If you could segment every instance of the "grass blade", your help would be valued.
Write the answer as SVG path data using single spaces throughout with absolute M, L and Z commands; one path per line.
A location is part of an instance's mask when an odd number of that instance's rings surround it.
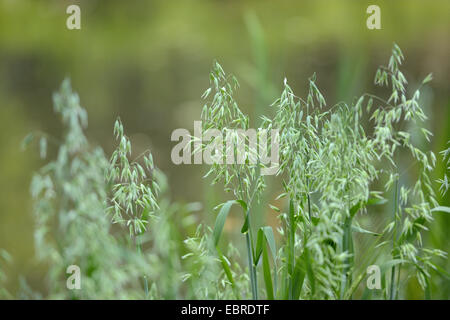
M 268 257 L 267 248 L 266 246 L 263 246 L 263 254 L 262 252 L 263 258 L 263 275 L 267 293 L 267 297 L 270 301 L 274 299 L 274 294 L 271 274 L 270 265 Z
M 213 232 L 214 242 L 215 246 L 217 246 L 218 242 L 219 242 L 224 225 L 227 217 L 230 211 L 231 207 L 235 202 L 234 200 L 230 200 L 225 203 L 221 208 L 216 220 Z

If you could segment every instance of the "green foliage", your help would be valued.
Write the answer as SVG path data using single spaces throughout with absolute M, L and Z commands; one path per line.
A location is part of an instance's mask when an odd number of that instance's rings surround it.
M 202 111 L 203 129 L 206 135 L 209 130 L 218 130 L 227 142 L 222 153 L 224 159 L 220 159 L 211 165 L 211 169 L 205 176 L 214 175 L 213 184 L 223 180 L 226 190 L 232 191 L 235 199 L 223 204 L 216 221 L 214 232 L 215 244 L 219 241 L 222 229 L 231 206 L 234 203 L 239 203 L 244 211 L 244 222 L 241 231 L 246 237 L 247 254 L 253 299 L 258 299 L 257 265 L 254 240 L 252 233 L 251 215 L 254 200 L 259 198 L 265 185 L 261 171 L 264 167 L 257 150 L 261 150 L 260 145 L 259 130 L 256 143 L 252 144 L 249 137 L 243 133 L 249 129 L 249 117 L 243 114 L 233 96 L 238 83 L 234 76 L 228 77 L 220 65 L 216 61 L 210 74 L 211 87 L 201 96 L 206 100 L 213 91 L 214 93 L 212 100 L 206 103 Z M 207 139 L 201 139 L 208 142 L 201 144 L 202 151 L 208 148 L 217 148 L 217 141 Z M 225 158 L 229 154 L 234 155 L 234 164 L 228 164 Z M 268 265 L 265 259 L 266 281 L 269 277 L 267 271 Z M 238 161 L 238 154 L 243 158 L 241 162 Z M 218 148 L 222 148 L 221 140 Z M 194 154 L 199 151 L 194 148 Z M 251 162 L 250 159 L 257 159 Z M 233 142 L 230 146 L 229 141 Z
M 277 109 L 274 118 L 263 117 L 263 129 L 278 129 L 280 133 L 280 166 L 278 174 L 283 178 L 283 193 L 276 199 L 286 197 L 290 200 L 287 214 L 272 206 L 279 214 L 281 227 L 278 231 L 284 240 L 278 255 L 272 260 L 275 268 L 277 260 L 281 262 L 278 275 L 281 285 L 274 295 L 267 257 L 263 256 L 263 272 L 267 298 L 310 299 L 338 299 L 351 298 L 363 276 L 358 273 L 355 265 L 354 232 L 376 236 L 376 242 L 384 241 L 377 248 L 373 259 L 366 259 L 366 266 L 357 266 L 363 270 L 369 263 L 376 263 L 375 257 L 389 252 L 392 258 L 383 264 L 399 260 L 385 276 L 390 275 L 389 285 L 384 287 L 384 298 L 397 299 L 402 288 L 400 269 L 406 273 L 403 277 L 408 279 L 413 271 L 422 288 L 427 292 L 431 269 L 438 269 L 433 261 L 434 257 L 445 257 L 446 253 L 440 250 L 425 248 L 422 243 L 423 233 L 432 220 L 431 209 L 438 206 L 431 182 L 430 173 L 435 166 L 436 158 L 434 154 L 420 149 L 413 141 L 410 123 L 429 140 L 431 132 L 420 126 L 427 118 L 420 105 L 420 88 L 416 89 L 411 97 L 407 96 L 407 81 L 400 68 L 404 58 L 399 47 L 395 44 L 387 66 L 381 66 L 376 73 L 374 84 L 391 87 L 388 99 L 365 93 L 351 104 L 341 102 L 328 108 L 325 99 L 316 84 L 316 75 L 309 79 L 307 98 L 303 99 L 295 95 L 285 79 L 282 95 L 271 105 Z M 370 205 L 386 203 L 384 197 L 388 197 L 394 184 L 394 214 L 382 234 L 361 228 L 357 221 L 361 214 L 368 211 Z M 216 64 L 211 78 L 215 85 L 216 95 L 212 107 L 207 105 L 202 114 L 223 114 L 232 107 L 238 109 L 233 99 L 228 104 L 221 101 L 231 96 L 231 91 L 225 97 L 216 77 L 226 80 L 222 68 Z M 257 257 L 251 239 L 247 238 L 253 298 L 258 297 L 257 280 L 257 266 L 262 245 L 258 236 Z M 229 114 L 226 122 L 211 115 L 208 125 L 225 131 L 224 124 L 247 123 L 247 118 L 239 113 L 239 117 L 234 121 Z M 419 177 L 413 186 L 408 186 L 401 176 L 413 165 L 418 167 Z M 398 154 L 404 150 L 410 153 L 406 168 L 402 169 Z M 256 189 L 242 188 L 238 184 L 233 190 L 236 197 L 248 194 Z M 222 210 L 219 214 L 216 223 L 219 237 L 226 216 Z M 213 164 L 210 172 L 216 172 L 216 177 L 227 176 Z M 385 183 L 384 191 L 375 191 L 372 186 Z M 422 84 L 432 80 L 429 74 Z M 229 208 L 231 202 L 227 202 L 222 208 Z M 387 249 L 386 243 L 392 243 L 392 247 Z M 236 174 L 230 177 L 240 177 Z
M 375 84 L 386 85 L 390 82 L 392 92 L 388 100 L 382 104 L 382 108 L 375 111 L 372 116 L 376 124 L 375 131 L 375 140 L 380 154 L 387 158 L 393 165 L 386 187 L 387 190 L 395 180 L 394 201 L 395 205 L 393 221 L 387 225 L 385 232 L 390 233 L 393 243 L 391 252 L 393 259 L 400 259 L 413 266 L 419 283 L 425 291 L 429 285 L 430 269 L 437 269 L 431 259 L 435 256 L 445 257 L 446 253 L 436 249 L 427 249 L 422 246 L 422 232 L 428 230 L 427 226 L 433 219 L 431 212 L 432 208 L 438 206 L 430 176 L 436 162 L 436 158 L 432 151 L 428 152 L 419 149 L 410 139 L 412 133 L 401 130 L 400 125 L 411 121 L 424 135 L 428 142 L 431 132 L 419 126 L 427 117 L 420 106 L 420 88 L 416 89 L 411 97 L 407 97 L 407 81 L 399 68 L 404 58 L 399 46 L 395 45 L 387 67 L 383 66 L 378 69 Z M 400 185 L 399 169 L 395 166 L 394 159 L 397 147 L 410 151 L 412 163 L 418 166 L 419 178 L 413 186 Z M 399 284 L 400 269 L 403 265 L 401 264 L 392 268 L 391 277 L 391 290 L 389 294 L 391 299 L 396 298 Z M 432 79 L 428 75 L 422 83 L 423 84 Z M 397 271 L 397 280 L 393 277 Z
M 83 133 L 83 128 L 87 123 L 86 111 L 80 107 L 78 96 L 72 92 L 69 81 L 65 79 L 59 92 L 54 95 L 55 112 L 61 115 L 62 121 L 65 126 L 65 132 L 58 147 L 56 159 L 49 162 L 34 176 L 31 185 L 31 192 L 35 201 L 34 214 L 36 223 L 35 238 L 36 253 L 40 260 L 50 266 L 47 278 L 49 298 L 78 299 L 121 298 L 140 297 L 138 277 L 141 273 L 139 260 L 137 256 L 126 250 L 122 243 L 113 237 L 110 232 L 110 224 L 106 215 L 107 189 L 105 178 L 108 163 L 101 149 L 90 147 Z M 81 270 L 82 290 L 67 290 L 66 285 L 66 268 L 71 265 L 78 265 Z
M 83 133 L 87 120 L 84 109 L 80 108 L 78 96 L 71 91 L 69 80 L 64 80 L 60 90 L 54 97 L 56 112 L 61 114 L 67 131 L 58 146 L 57 159 L 45 165 L 33 179 L 31 189 L 35 202 L 36 238 L 36 251 L 40 260 L 50 265 L 47 278 L 49 298 L 78 299 L 121 299 L 125 298 L 178 299 L 187 296 L 191 298 L 235 298 L 233 290 L 229 290 L 225 274 L 218 269 L 219 261 L 211 252 L 211 234 L 198 229 L 195 237 L 183 238 L 195 221 L 193 213 L 202 208 L 198 203 L 182 204 L 170 202 L 167 179 L 161 171 L 154 167 L 151 154 L 146 152 L 133 161 L 127 160 L 131 153 L 131 141 L 125 136 L 121 120 L 115 121 L 114 134 L 120 142 L 108 163 L 100 147 L 92 148 Z M 66 289 L 66 268 L 73 263 L 81 268 L 81 290 Z M 29 298 L 36 297 L 35 292 L 24 282 L 21 295 Z M 230 266 L 229 272 L 234 274 L 239 284 L 245 283 L 237 266 Z M 120 229 L 112 233 L 112 228 L 115 223 L 128 227 L 128 238 Z M 234 247 L 226 252 L 233 256 Z
M 229 259 L 218 249 L 214 248 L 212 232 L 209 228 L 200 225 L 197 229 L 194 236 L 187 238 L 184 242 L 189 252 L 183 256 L 187 273 L 184 274 L 182 278 L 189 288 L 187 298 L 194 299 L 239 299 L 244 295 L 248 295 L 248 279 L 241 269 L 238 263 L 231 263 Z M 232 245 L 228 245 L 227 256 L 239 260 L 239 254 Z
M 163 173 L 155 168 L 153 172 L 154 181 L 158 184 L 160 191 L 158 201 L 158 209 L 155 210 L 154 216 L 151 220 L 145 233 L 142 234 L 136 239 L 140 254 L 147 257 L 148 263 L 143 267 L 144 285 L 144 291 L 146 281 L 149 289 L 147 294 L 147 298 L 154 299 L 178 299 L 183 298 L 183 292 L 186 288 L 185 284 L 182 280 L 189 265 L 183 257 L 189 249 L 183 242 L 185 235 L 191 228 L 195 221 L 195 213 L 202 208 L 199 203 L 181 204 L 170 201 L 167 179 Z M 195 290 L 192 290 L 191 294 L 195 294 Z
M 227 76 L 219 64 L 215 62 L 210 77 L 211 87 L 202 95 L 207 101 L 202 112 L 203 132 L 214 129 L 233 140 L 232 155 L 237 153 L 237 146 L 244 146 L 244 162 L 228 165 L 220 162 L 212 164 L 206 176 L 212 176 L 212 183 L 222 182 L 235 198 L 215 207 L 219 210 L 213 229 L 197 221 L 198 203 L 183 204 L 171 201 L 167 177 L 153 165 L 152 154 L 147 151 L 131 161 L 132 147 L 119 119 L 115 123 L 113 132 L 119 144 L 108 161 L 101 148 L 91 146 L 83 132 L 87 124 L 87 116 L 68 80 L 64 81 L 59 92 L 54 94 L 54 109 L 61 117 L 65 132 L 60 140 L 40 133 L 27 136 L 23 145 L 29 144 L 34 136 L 39 137 L 40 157 L 45 158 L 56 151 L 56 157 L 38 171 L 30 184 L 34 205 L 36 252 L 40 262 L 48 265 L 46 297 L 67 299 L 132 298 L 159 299 L 259 299 L 347 299 L 371 297 L 361 286 L 368 264 L 381 265 L 383 290 L 373 294 L 378 298 L 400 299 L 406 283 L 414 276 L 429 298 L 431 270 L 440 270 L 434 257 L 447 257 L 444 251 L 423 247 L 422 239 L 433 218 L 432 211 L 448 211 L 438 204 L 430 176 L 436 161 L 435 154 L 417 147 L 414 137 L 418 131 L 428 140 L 432 134 L 422 126 L 427 117 L 421 108 L 420 87 L 409 97 L 406 78 L 400 70 L 404 57 L 399 47 L 395 44 L 388 65 L 378 68 L 374 84 L 388 88 L 387 99 L 366 93 L 349 104 L 341 102 L 329 108 L 312 75 L 308 82 L 308 93 L 305 99 L 296 96 L 285 79 L 280 98 L 273 103 L 274 118 L 262 117 L 262 129 L 279 129 L 280 162 L 277 174 L 283 191 L 274 201 L 286 201 L 286 209 L 270 205 L 278 213 L 279 225 L 276 234 L 269 225 L 256 228 L 252 219 L 258 211 L 254 209 L 269 178 L 261 175 L 262 163 L 248 160 L 259 155 L 246 136 L 233 129 L 249 130 L 249 118 L 242 113 L 234 97 L 238 84 L 234 77 Z M 224 248 L 224 228 L 234 203 L 243 211 L 241 233 L 245 237 L 247 270 L 241 266 L 240 251 L 230 243 Z M 382 229 L 369 230 L 361 222 L 364 215 L 372 216 L 375 205 L 385 211 L 390 204 L 393 214 Z M 78 265 L 81 270 L 82 287 L 79 291 L 66 289 L 66 270 L 69 265 Z M 217 146 L 217 141 L 204 139 L 200 143 L 194 139 L 194 153 Z M 356 234 L 372 243 L 372 250 L 357 251 Z M 403 174 L 414 166 L 419 178 L 412 184 Z M 35 298 L 35 292 L 24 283 L 22 295 Z M 439 180 L 443 194 L 449 189 L 445 177 Z M 0 284 L 5 278 L 0 259 Z M 448 165 L 448 149 L 442 153 Z M 9 297 L 3 289 L 0 296 Z M 432 79 L 428 75 L 422 85 Z M 126 228 L 113 228 L 117 224 Z

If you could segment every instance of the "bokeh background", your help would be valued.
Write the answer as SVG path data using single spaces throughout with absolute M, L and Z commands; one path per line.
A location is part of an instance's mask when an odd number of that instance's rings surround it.
M 157 165 L 167 174 L 174 201 L 201 201 L 205 207 L 199 219 L 213 222 L 209 208 L 226 198 L 219 186 L 213 188 L 201 177 L 207 170 L 201 166 L 176 166 L 170 161 L 171 131 L 180 127 L 192 130 L 194 120 L 199 120 L 202 106 L 200 96 L 209 84 L 208 73 L 214 59 L 219 60 L 226 72 L 235 74 L 241 85 L 238 98 L 242 109 L 250 115 L 255 126 L 261 114 L 271 115 L 269 105 L 280 92 L 285 76 L 298 96 L 304 95 L 308 77 L 316 71 L 319 85 L 329 105 L 342 100 L 351 102 L 354 97 L 373 89 L 373 78 L 377 66 L 387 62 L 394 41 L 401 47 L 406 57 L 403 69 L 412 87 L 433 71 L 434 81 L 424 89 L 423 102 L 434 137 L 428 147 L 436 153 L 444 149 L 450 137 L 449 92 L 450 64 L 450 0 L 422 1 L 418 0 L 372 1 L 272 1 L 190 0 L 182 1 L 100 0 L 72 1 L 50 0 L 0 0 L 0 248 L 6 249 L 13 257 L 12 265 L 8 267 L 8 287 L 13 292 L 18 289 L 20 277 L 39 290 L 45 269 L 34 261 L 32 205 L 28 188 L 34 171 L 45 163 L 39 159 L 37 149 L 22 151 L 20 147 L 22 140 L 29 131 L 41 130 L 57 136 L 61 129 L 60 122 L 52 111 L 52 95 L 65 77 L 71 77 L 73 89 L 78 92 L 89 116 L 88 138 L 99 145 L 109 154 L 114 146 L 112 134 L 114 120 L 120 115 L 136 153 L 151 148 Z M 430 245 L 448 252 L 450 224 L 449 215 L 438 214 L 425 241 Z M 380 5 L 382 30 L 367 30 L 366 25 L 366 8 L 371 4 Z M 66 29 L 66 9 L 69 4 L 78 4 L 81 8 L 81 30 Z M 448 278 L 434 282 L 433 297 L 447 300 L 450 296 Z M 416 285 L 407 290 L 407 298 L 421 298 L 422 294 Z M 445 167 L 440 159 L 433 175 L 436 180 L 444 175 Z M 267 219 L 274 219 L 273 210 L 261 209 Z M 277 194 L 277 186 L 268 190 L 267 201 Z M 439 264 L 449 272 L 450 264 L 444 261 Z M 233 222 L 227 225 L 227 231 L 233 235 Z M 450 205 L 448 197 L 440 200 L 443 205 Z

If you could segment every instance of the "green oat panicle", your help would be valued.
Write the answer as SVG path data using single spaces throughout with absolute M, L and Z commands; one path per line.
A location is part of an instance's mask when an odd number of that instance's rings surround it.
M 253 298 L 258 299 L 256 267 L 258 263 L 256 259 L 256 249 L 252 232 L 251 214 L 254 201 L 258 200 L 265 186 L 264 179 L 260 171 L 265 168 L 258 152 L 264 146 L 259 143 L 268 141 L 271 146 L 271 136 L 266 140 L 259 139 L 264 131 L 256 130 L 256 143 L 252 144 L 248 135 L 244 134 L 249 128 L 249 118 L 243 114 L 234 98 L 234 90 L 239 86 L 235 76 L 228 77 L 220 65 L 216 61 L 210 74 L 210 86 L 201 97 L 207 101 L 202 111 L 203 133 L 202 142 L 199 147 L 192 149 L 194 153 L 212 148 L 222 150 L 218 153 L 223 157 L 212 163 L 210 169 L 204 177 L 213 176 L 213 184 L 223 180 L 225 190 L 233 192 L 235 200 L 231 200 L 218 206 L 221 210 L 218 216 L 214 233 L 216 247 L 220 238 L 221 229 L 232 204 L 238 204 L 242 207 L 244 214 L 243 225 L 241 232 L 246 235 L 247 255 Z M 226 256 L 222 254 L 217 246 L 217 252 L 221 261 L 223 268 L 227 275 L 228 281 L 232 286 L 236 297 L 240 296 L 237 287 L 237 283 L 228 264 Z M 207 135 L 209 130 L 214 130 L 219 133 L 216 138 L 208 140 Z M 235 161 L 228 163 L 227 155 L 233 155 Z M 210 95 L 213 95 L 211 100 L 207 100 Z M 236 160 L 241 157 L 241 161 Z
M 307 279 L 303 297 L 326 299 L 339 298 L 340 292 L 344 290 L 348 282 L 349 264 L 352 256 L 347 229 L 351 226 L 351 208 L 368 200 L 370 194 L 369 185 L 377 174 L 370 160 L 374 155 L 370 144 L 359 122 L 362 112 L 360 102 L 350 107 L 343 103 L 338 104 L 326 111 L 321 110 L 326 107 L 326 102 L 316 85 L 314 76 L 309 79 L 309 92 L 306 100 L 296 97 L 285 79 L 284 88 L 281 97 L 274 102 L 277 112 L 273 121 L 265 119 L 265 126 L 278 128 L 280 132 L 280 172 L 285 179 L 283 196 L 288 196 L 290 203 L 290 213 L 279 215 L 284 228 L 279 231 L 288 238 L 284 247 L 286 266 L 282 268 L 285 280 L 283 297 L 292 299 L 299 296 L 300 288 L 294 288 L 294 277 L 301 263 L 309 263 L 314 274 L 310 273 Z M 305 262 L 295 260 L 296 254 L 309 259 Z M 300 238 L 297 229 L 302 234 Z
M 110 234 L 110 222 L 105 214 L 108 188 L 104 178 L 109 164 L 101 148 L 94 148 L 89 145 L 82 129 L 87 125 L 86 111 L 79 105 L 79 96 L 72 92 L 69 80 L 65 79 L 60 90 L 54 96 L 55 111 L 61 116 L 65 131 L 61 141 L 54 139 L 50 141 L 58 141 L 56 158 L 41 168 L 34 176 L 31 183 L 31 192 L 34 202 L 34 215 L 36 226 L 34 236 L 36 252 L 39 261 L 47 263 L 49 268 L 46 278 L 49 293 L 48 298 L 55 299 L 115 299 L 139 297 L 139 276 L 142 272 L 138 256 L 126 251 L 120 242 Z M 66 285 L 66 268 L 71 265 L 76 265 L 80 268 L 81 290 L 67 290 Z
M 144 232 L 148 223 L 154 212 L 158 207 L 156 197 L 159 187 L 153 176 L 154 167 L 152 155 L 149 151 L 144 153 L 135 160 L 130 162 L 128 158 L 131 154 L 131 143 L 124 133 L 123 126 L 119 118 L 115 123 L 114 130 L 115 137 L 119 143 L 117 148 L 111 156 L 107 179 L 113 184 L 112 189 L 113 193 L 109 202 L 108 212 L 112 215 L 113 222 L 125 225 L 129 230 L 130 236 L 135 236 Z M 144 167 L 138 162 L 139 158 L 143 158 Z
M 223 180 L 226 190 L 233 192 L 235 197 L 248 203 L 259 196 L 261 192 L 265 187 L 264 180 L 259 173 L 264 166 L 259 162 L 252 163 L 248 160 L 253 157 L 258 157 L 257 148 L 253 148 L 249 142 L 248 137 L 243 134 L 249 127 L 249 117 L 243 114 L 234 98 L 235 91 L 239 86 L 237 79 L 233 76 L 227 76 L 218 62 L 215 62 L 210 75 L 210 79 L 211 87 L 206 90 L 202 96 L 207 102 L 204 106 L 201 114 L 203 135 L 202 143 L 198 147 L 193 149 L 194 154 L 200 150 L 204 151 L 208 148 L 222 148 L 222 158 L 212 164 L 210 169 L 204 177 L 213 176 L 213 184 Z M 245 159 L 243 163 L 226 164 L 226 154 L 230 153 L 235 155 L 235 159 L 237 159 L 238 146 L 244 146 L 242 157 Z M 223 138 L 215 139 L 207 138 L 208 130 L 218 130 Z M 231 145 L 225 144 L 224 140 L 234 141 Z M 208 99 L 212 94 L 212 99 Z
M 420 87 L 414 90 L 411 97 L 407 96 L 407 81 L 400 68 L 404 58 L 403 53 L 395 43 L 388 66 L 382 66 L 378 69 L 375 79 L 375 83 L 381 86 L 391 84 L 391 95 L 387 100 L 377 99 L 382 105 L 372 114 L 372 118 L 375 122 L 375 137 L 374 142 L 380 155 L 388 159 L 392 164 L 386 187 L 387 191 L 394 183 L 395 187 L 395 198 L 394 219 L 386 228 L 385 233 L 391 233 L 393 243 L 392 252 L 393 259 L 399 259 L 405 262 L 392 269 L 391 286 L 389 294 L 391 299 L 398 297 L 397 288 L 400 275 L 400 268 L 411 266 L 416 272 L 416 276 L 420 285 L 428 293 L 429 287 L 430 269 L 437 269 L 432 261 L 433 257 L 446 257 L 445 253 L 439 250 L 424 248 L 422 244 L 422 232 L 428 230 L 427 226 L 433 219 L 431 210 L 439 205 L 431 182 L 430 173 L 435 168 L 436 158 L 432 151 L 425 151 L 416 146 L 411 136 L 412 127 L 421 132 L 426 140 L 430 142 L 431 132 L 421 126 L 427 118 L 420 105 Z M 410 152 L 411 158 L 411 165 L 417 165 L 419 176 L 413 187 L 402 185 L 402 168 L 398 168 L 395 159 L 397 149 L 404 149 Z M 421 87 L 431 80 L 431 74 L 422 81 Z M 401 130 L 409 124 L 410 130 Z M 396 273 L 397 279 L 393 278 Z
M 376 72 L 375 83 L 382 86 L 391 84 L 391 92 L 388 100 L 369 94 L 364 94 L 350 106 L 342 102 L 324 111 L 325 100 L 315 84 L 315 75 L 310 79 L 308 96 L 305 100 L 296 96 L 285 79 L 282 95 L 273 104 L 277 111 L 273 121 L 265 117 L 263 123 L 266 128 L 278 128 L 280 132 L 280 173 L 284 178 L 284 192 L 280 197 L 288 196 L 290 203 L 289 212 L 280 214 L 282 226 L 279 232 L 287 238 L 281 252 L 285 264 L 280 268 L 284 280 L 281 296 L 287 298 L 299 297 L 325 299 L 350 297 L 356 285 L 353 278 L 354 270 L 353 232 L 360 229 L 356 222 L 357 213 L 366 211 L 369 203 L 383 202 L 380 194 L 369 187 L 388 173 L 387 190 L 399 178 L 396 155 L 401 148 L 410 151 L 413 163 L 418 163 L 420 170 L 419 178 L 412 189 L 403 186 L 397 191 L 400 195 L 392 223 L 388 224 L 384 236 L 392 240 L 392 260 L 402 262 L 393 268 L 389 289 L 384 290 L 387 297 L 397 298 L 399 269 L 412 265 L 421 286 L 425 289 L 430 275 L 428 270 L 435 267 L 431 260 L 433 256 L 446 256 L 442 251 L 422 248 L 422 231 L 427 229 L 426 224 L 432 220 L 431 208 L 437 205 L 429 174 L 434 167 L 436 159 L 433 153 L 422 151 L 411 142 L 411 133 L 400 128 L 410 122 L 417 126 L 427 118 L 419 105 L 420 91 L 416 90 L 411 98 L 406 98 L 407 82 L 399 68 L 404 58 L 399 46 L 395 45 L 388 66 L 383 66 Z M 371 115 L 374 124 L 372 135 L 367 134 L 361 123 L 363 119 L 371 110 L 374 104 L 376 108 Z M 297 281 L 300 274 L 305 287 L 296 289 L 293 282 Z M 431 134 L 427 129 L 418 127 L 428 141 Z M 381 161 L 391 163 L 391 169 L 381 169 Z M 432 78 L 428 76 L 422 83 L 426 83 Z

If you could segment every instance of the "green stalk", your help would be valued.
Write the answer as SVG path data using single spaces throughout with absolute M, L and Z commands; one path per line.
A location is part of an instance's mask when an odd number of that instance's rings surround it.
M 253 239 L 252 232 L 250 215 L 251 211 L 251 203 L 252 205 L 254 194 L 255 196 L 256 189 L 254 189 L 252 194 L 247 205 L 248 207 L 245 219 L 247 219 L 248 230 L 245 235 L 246 235 L 246 240 L 247 252 L 249 268 L 250 277 L 252 292 L 252 296 L 253 300 L 257 300 L 258 298 L 257 274 L 256 267 L 253 260 L 254 247 L 253 246 Z M 241 177 L 239 172 L 240 171 L 236 170 L 240 186 L 242 191 L 244 190 Z M 259 171 L 256 180 L 260 179 L 259 178 Z M 259 166 L 259 161 L 258 164 Z
M 395 250 L 396 252 L 397 240 L 397 218 L 398 196 L 398 176 L 395 183 L 394 198 L 394 205 L 395 203 L 394 212 L 394 224 L 393 245 L 393 258 L 395 259 L 396 255 Z M 396 299 L 396 291 L 395 280 L 396 266 L 394 265 L 391 270 L 390 296 L 390 300 L 392 300 Z
M 294 211 L 293 202 L 294 201 L 290 200 L 289 205 L 289 213 L 288 217 L 289 221 L 289 241 L 288 258 L 288 262 L 289 276 L 288 281 L 289 297 L 288 295 L 289 300 L 293 300 L 293 290 L 294 290 L 292 282 L 292 278 L 294 274 L 294 268 L 295 246 L 295 236 L 294 215 Z
M 307 200 L 308 210 L 308 214 L 310 221 L 311 222 L 312 222 L 311 211 L 311 206 L 310 191 L 309 193 L 310 189 L 309 179 L 307 176 L 306 180 L 307 188 Z M 308 155 L 307 162 L 309 161 L 309 153 Z
M 342 248 L 342 252 L 347 252 L 351 254 L 352 254 L 352 217 L 350 216 L 346 218 L 346 220 L 344 224 L 344 230 Z M 349 280 L 348 274 L 350 269 L 349 262 L 350 264 L 350 258 L 346 258 L 344 262 L 345 266 L 343 270 L 342 278 L 341 283 L 341 299 L 343 299 L 346 291 Z
M 253 258 L 253 243 L 251 231 L 250 218 L 250 210 L 247 211 L 247 216 L 246 218 L 248 222 L 248 231 L 246 234 L 247 256 L 248 255 L 249 270 L 251 283 L 252 292 L 252 296 L 253 300 L 257 300 L 258 298 L 257 278 L 256 273 L 256 266 L 254 265 Z
M 353 245 L 352 230 L 353 218 L 354 216 L 349 210 L 348 215 L 345 219 L 344 224 L 344 232 L 342 240 L 342 252 L 346 252 L 351 255 L 353 255 L 353 251 L 354 247 Z M 350 263 L 352 262 L 353 256 L 344 260 L 344 266 L 341 281 L 340 295 L 340 299 L 344 299 L 346 290 L 350 285 L 351 281 L 350 274 L 350 268 L 351 270 Z M 346 192 L 348 189 L 346 186 Z
M 308 213 L 310 221 L 312 221 L 311 212 L 311 206 L 310 195 L 308 191 L 307 195 L 308 211 Z
M 145 296 L 147 300 L 149 292 L 148 285 L 148 280 L 146 275 L 143 276 L 144 284 L 144 286 Z M 136 240 L 136 246 L 138 254 L 142 255 L 142 247 L 140 241 L 136 236 L 135 242 Z M 142 232 L 137 236 L 140 236 L 144 233 Z

